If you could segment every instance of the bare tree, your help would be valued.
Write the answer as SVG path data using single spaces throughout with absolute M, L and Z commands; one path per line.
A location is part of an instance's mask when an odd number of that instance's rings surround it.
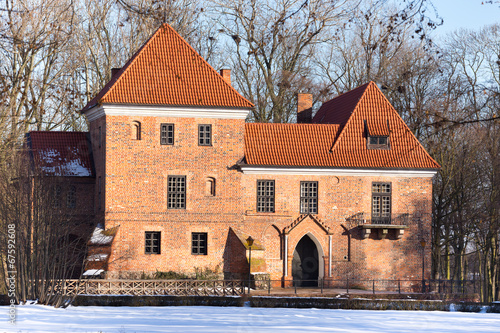
M 217 15 L 217 20 L 222 32 L 232 40 L 232 46 L 228 45 L 233 51 L 230 59 L 236 68 L 237 78 L 236 84 L 246 97 L 256 104 L 252 118 L 257 121 L 288 122 L 292 115 L 291 100 L 298 89 L 303 89 L 307 80 L 310 58 L 313 54 L 315 45 L 327 39 L 327 32 L 337 26 L 352 13 L 358 2 L 341 0 L 335 1 L 325 1 L 321 0 L 307 1 L 298 0 L 286 1 L 255 0 L 249 1 L 236 0 L 227 2 L 213 1 L 213 8 Z
M 72 57 L 71 45 L 73 38 L 73 29 L 77 22 L 74 1 L 44 0 L 33 1 L 26 0 L 13 2 L 7 0 L 5 10 L 1 12 L 2 19 L 5 24 L 1 32 L 0 47 L 1 64 L 0 69 L 0 88 L 2 104 L 0 111 L 0 128 L 2 132 L 2 139 L 8 142 L 17 141 L 29 129 L 41 130 L 79 126 L 77 121 L 68 121 L 68 110 L 79 93 L 72 88 L 71 84 L 74 65 Z
M 76 223 L 75 213 L 69 213 L 66 207 L 66 197 L 70 198 L 68 192 L 72 190 L 66 178 L 47 176 L 42 171 L 35 168 L 27 151 L 20 150 L 0 162 L 0 219 L 2 226 L 0 233 L 0 256 L 2 260 L 1 268 L 5 277 L 15 276 L 15 296 L 20 303 L 34 298 L 43 304 L 64 305 L 65 295 L 60 285 L 67 279 L 80 276 L 84 258 L 87 236 L 81 232 L 82 226 Z M 6 239 L 13 239 L 13 242 Z
M 127 13 L 127 17 L 126 21 L 132 26 L 136 37 L 141 35 L 141 40 L 145 40 L 163 23 L 167 23 L 173 27 L 189 44 L 209 62 L 217 55 L 217 36 L 215 28 L 207 18 L 207 12 L 205 7 L 205 1 L 183 0 L 142 0 L 138 1 L 124 0 L 118 0 L 119 7 L 125 9 Z

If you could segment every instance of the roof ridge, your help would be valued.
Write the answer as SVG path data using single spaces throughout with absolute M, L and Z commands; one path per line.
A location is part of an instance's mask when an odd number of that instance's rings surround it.
M 260 125 L 279 126 L 309 126 L 314 127 L 323 126 L 327 127 L 334 126 L 340 126 L 340 124 L 322 123 L 274 123 L 256 122 L 249 122 L 244 124 L 249 125 Z
M 369 83 L 363 84 L 367 86 L 365 87 L 361 96 L 357 102 L 347 121 L 342 128 L 340 133 L 335 141 L 335 142 L 330 149 L 330 152 L 332 152 L 336 149 L 344 135 L 345 131 L 346 133 L 346 128 L 348 128 L 351 122 L 354 117 L 353 117 L 356 112 L 361 101 L 365 96 L 368 89 L 372 84 L 377 85 L 372 81 L 367 82 Z M 362 84 L 361 86 L 357 88 L 359 88 L 363 86 Z
M 34 131 L 30 131 L 27 133 L 90 133 L 87 131 L 61 131 L 43 130 L 36 130 Z

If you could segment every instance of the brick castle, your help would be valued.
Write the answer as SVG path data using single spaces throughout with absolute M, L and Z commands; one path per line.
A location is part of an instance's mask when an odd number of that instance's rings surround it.
M 430 273 L 430 245 L 430 240 L 432 193 L 432 178 L 439 166 L 426 152 L 376 85 L 370 82 L 323 104 L 312 118 L 312 95 L 298 94 L 297 124 L 244 123 L 253 105 L 232 87 L 229 70 L 216 71 L 169 26 L 164 24 L 121 69 L 115 70 L 110 81 L 96 97 L 81 111 L 89 121 L 89 133 L 33 132 L 28 135 L 31 148 L 43 155 L 44 151 L 80 150 L 79 154 L 62 158 L 74 169 L 57 175 L 66 177 L 73 186 L 71 190 L 77 207 L 81 201 L 94 203 L 86 212 L 97 225 L 89 243 L 88 268 L 101 269 L 106 278 L 132 278 L 162 270 L 190 274 L 197 270 L 210 269 L 228 280 L 248 277 L 250 247 L 251 251 L 251 273 L 255 276 L 261 274 L 274 280 L 305 280 L 298 285 L 316 285 L 320 279 L 420 279 L 424 260 L 426 278 Z

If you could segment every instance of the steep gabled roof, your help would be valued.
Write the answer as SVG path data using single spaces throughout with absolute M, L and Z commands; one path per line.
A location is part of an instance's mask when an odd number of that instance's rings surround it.
M 320 110 L 322 114 L 315 116 L 313 124 L 247 124 L 245 136 L 245 160 L 248 165 L 349 168 L 417 169 L 439 169 L 439 165 L 425 150 L 374 82 L 370 82 L 326 103 Z M 389 136 L 390 149 L 369 149 L 367 143 L 368 136 Z
M 167 24 L 163 24 L 123 67 L 117 72 L 100 92 L 81 110 L 83 112 L 97 105 L 106 104 L 164 105 L 175 106 L 195 106 L 245 108 L 249 108 L 254 105 L 243 97 L 214 70 L 175 30 Z
M 344 125 L 351 115 L 370 83 L 367 83 L 363 85 L 343 94 L 336 97 L 322 104 L 322 105 L 313 118 L 311 123 L 324 123 Z
M 30 149 L 35 167 L 43 174 L 47 176 L 74 176 L 85 177 L 94 176 L 93 162 L 88 133 L 84 132 L 68 132 L 34 131 L 26 134 L 28 148 Z

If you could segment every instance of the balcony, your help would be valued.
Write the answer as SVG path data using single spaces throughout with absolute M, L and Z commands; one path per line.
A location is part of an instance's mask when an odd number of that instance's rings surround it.
M 353 222 L 353 220 L 362 231 L 362 238 L 364 239 L 369 238 L 371 234 L 377 234 L 377 239 L 385 239 L 390 233 L 394 233 L 396 239 L 400 239 L 403 237 L 405 229 L 408 229 L 408 225 L 410 218 L 410 214 L 400 214 L 385 218 L 366 219 L 364 218 L 365 214 L 363 213 L 359 213 L 346 220 Z

